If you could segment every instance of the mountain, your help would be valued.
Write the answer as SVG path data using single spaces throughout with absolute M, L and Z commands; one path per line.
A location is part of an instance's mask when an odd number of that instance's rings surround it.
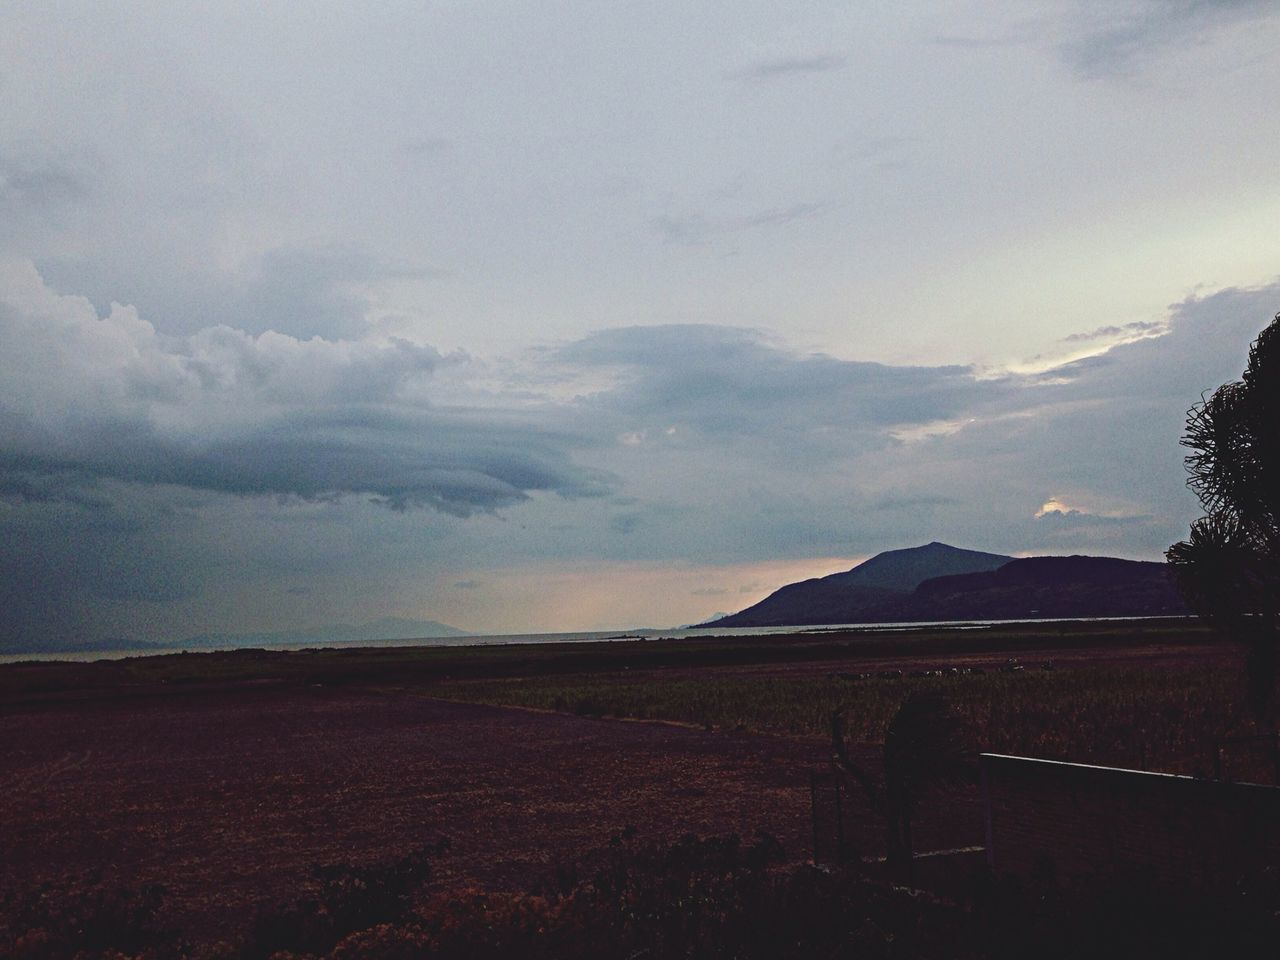
M 378 620 L 358 625 L 346 624 L 331 624 L 307 629 L 255 634 L 208 634 L 191 637 L 169 645 L 175 647 L 217 647 L 298 645 L 309 644 L 370 642 L 384 640 L 404 640 L 469 636 L 468 632 L 433 620 L 420 620 L 392 617 L 385 617 Z
M 420 620 L 392 617 L 387 617 L 360 625 L 333 624 L 307 629 L 267 633 L 241 634 L 204 634 L 176 641 L 146 641 L 122 638 L 100 639 L 69 639 L 61 642 L 39 646 L 17 640 L 7 643 L 0 638 L 0 655 L 110 652 L 126 650 L 144 653 L 153 651 L 159 653 L 177 649 L 217 649 L 243 647 L 318 645 L 328 643 L 353 643 L 471 636 L 469 632 L 432 620 Z
M 71 638 L 59 639 L 38 644 L 16 637 L 14 638 L 0 638 L 0 655 L 88 653 L 110 653 L 123 650 L 129 650 L 141 653 L 152 651 L 160 653 L 167 649 L 164 644 L 118 637 L 96 638 Z
M 1011 561 L 1013 557 L 963 549 L 935 541 L 923 546 L 882 552 L 848 571 L 821 578 L 819 582 L 829 582 L 833 584 L 884 589 L 899 592 L 910 592 L 927 579 L 943 576 L 991 571 Z
M 782 626 L 851 623 L 927 622 L 934 621 L 1184 615 L 1188 613 L 1164 563 L 1087 556 L 1014 558 L 959 549 L 935 542 L 922 547 L 882 553 L 847 572 L 785 586 L 754 606 L 709 624 L 713 626 Z
M 1013 561 L 994 571 L 936 578 L 922 583 L 902 605 L 914 620 L 1066 618 L 1114 616 L 1177 616 L 1189 612 L 1179 595 L 1165 563 L 1126 560 L 1106 557 L 1071 556 L 1026 558 Z
M 875 556 L 848 571 L 787 585 L 751 607 L 713 622 L 712 626 L 772 626 L 870 622 L 884 622 L 895 602 L 930 578 L 991 571 L 1011 561 L 1012 557 L 961 549 L 936 541 L 920 547 L 888 551 Z

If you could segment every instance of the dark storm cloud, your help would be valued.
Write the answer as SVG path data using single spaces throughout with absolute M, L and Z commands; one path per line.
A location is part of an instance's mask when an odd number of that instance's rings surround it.
M 143 424 L 118 419 L 86 418 L 73 428 L 46 432 L 34 427 L 4 435 L 3 441 L 18 449 L 0 453 L 0 473 L 43 477 L 107 478 L 147 485 L 169 485 L 241 495 L 289 496 L 313 501 L 362 494 L 396 510 L 425 506 L 461 517 L 524 501 L 534 491 L 551 491 L 568 497 L 597 495 L 608 490 L 601 478 L 573 465 L 566 455 L 566 438 L 547 435 L 531 426 L 506 426 L 464 416 L 397 413 L 375 408 L 298 414 L 264 419 L 238 436 L 210 441 L 195 436 L 165 437 Z
M 1120 344 L 1104 352 L 1048 372 L 1075 380 L 1069 392 L 1079 400 L 1130 397 L 1157 404 L 1183 396 L 1187 402 L 1174 411 L 1178 416 L 1205 390 L 1214 388 L 1227 379 L 1238 379 L 1249 345 L 1280 306 L 1280 282 L 1253 289 L 1231 288 L 1203 297 L 1189 299 L 1170 308 L 1163 335 Z
M 829 72 L 843 69 L 847 62 L 845 56 L 833 54 L 820 54 L 811 56 L 785 57 L 761 61 L 750 66 L 741 72 L 740 76 L 745 79 L 760 81 L 772 80 L 791 76 Z
M 468 572 L 499 556 L 504 562 L 597 559 L 719 563 L 849 554 L 942 539 L 984 549 L 1118 550 L 1152 556 L 1179 536 L 1195 503 L 1182 486 L 1182 413 L 1203 391 L 1239 374 L 1248 344 L 1280 304 L 1280 287 L 1227 291 L 1172 307 L 1160 330 L 1105 323 L 1088 333 L 1093 346 L 1140 337 L 1043 373 L 992 377 L 965 366 L 906 367 L 797 352 L 748 329 L 703 324 L 603 330 L 543 355 L 540 375 L 507 394 L 501 372 L 406 341 L 329 341 L 211 326 L 191 336 L 165 336 L 130 308 L 116 306 L 105 317 L 83 298 L 59 295 L 26 263 L 0 273 L 0 532 L 6 544 L 1 630 L 57 638 L 110 630 L 111 610 L 128 611 L 132 621 L 221 583 L 250 556 L 279 597 L 311 562 L 336 575 L 391 562 L 374 530 L 417 541 L 424 527 L 406 527 L 394 512 L 427 507 L 433 534 L 461 546 Z M 377 547 L 357 561 L 342 556 L 345 540 L 359 536 Z M 522 503 L 520 523 L 471 519 Z M 565 384 L 592 384 L 567 400 Z M 441 583 L 472 589 L 454 573 Z M 1064 509 L 1036 517 L 1052 499 Z M 280 526 L 257 531 L 272 516 Z
M 0 535 L 6 547 L 0 551 L 0 651 L 52 648 L 78 640 L 99 638 L 112 634 L 112 613 L 126 607 L 149 608 L 194 597 L 200 590 L 202 577 L 185 534 L 193 529 L 194 518 L 175 513 L 173 499 L 152 490 L 126 490 L 68 474 L 52 477 L 18 474 L 0 466 Z M 117 628 L 116 636 L 129 633 Z
M 1153 558 L 1180 535 L 1196 507 L 1185 487 L 1180 445 L 1185 411 L 1204 391 L 1238 375 L 1250 342 L 1280 305 L 1280 285 L 1254 290 L 1230 290 L 1175 305 L 1158 330 L 1111 324 L 1135 340 L 1108 347 L 1109 330 L 1094 341 L 1102 353 L 1036 373 L 991 378 L 966 367 L 901 367 L 792 352 L 749 330 L 697 325 L 619 329 L 598 333 L 561 349 L 558 359 L 576 368 L 610 372 L 612 385 L 576 401 L 591 422 L 614 432 L 618 441 L 609 464 L 638 498 L 627 513 L 649 521 L 603 545 L 620 557 L 690 556 L 706 562 L 861 552 L 941 539 L 1007 552 L 1023 549 L 1113 551 Z M 1075 514 L 1035 516 L 1054 497 L 1061 497 Z M 673 524 L 672 504 L 699 504 Z
M 250 500 L 335 504 L 357 498 L 400 512 L 419 507 L 457 518 L 492 513 L 543 492 L 571 498 L 607 494 L 613 483 L 603 472 L 575 463 L 575 452 L 595 441 L 565 422 L 547 423 L 536 408 L 482 409 L 466 402 L 458 372 L 469 361 L 409 342 L 301 340 L 273 331 L 255 335 L 226 326 L 208 327 L 191 336 L 166 336 L 130 308 L 115 306 L 103 317 L 88 300 L 51 291 L 30 263 L 0 263 L 0 487 L 0 644 L 60 643 L 109 631 L 114 610 L 130 610 L 124 622 L 136 622 L 148 606 L 193 598 L 227 562 L 217 554 L 248 534 L 244 529 L 211 530 L 208 510 L 220 502 Z M 284 567 L 264 560 L 271 575 Z
M 975 518 L 985 515 L 1011 541 L 1006 548 L 1034 547 L 1039 540 L 1095 552 L 1109 548 L 1154 557 L 1185 532 L 1185 525 L 1198 514 L 1194 496 L 1186 489 L 1180 441 L 1185 429 L 1185 412 L 1203 393 L 1240 376 L 1250 343 L 1280 306 L 1280 283 L 1256 289 L 1230 289 L 1175 305 L 1169 310 L 1166 333 L 1111 347 L 1104 353 L 1048 371 L 1041 382 L 1005 408 L 1005 416 L 984 418 L 927 448 L 916 450 L 911 482 L 928 491 L 931 477 L 945 474 L 949 493 L 965 503 L 959 512 Z M 1035 520 L 1032 515 L 1052 497 L 1061 497 L 1078 515 L 1065 518 L 1052 511 Z
M 675 325 L 616 329 L 595 334 L 561 350 L 560 358 L 569 363 L 618 367 L 623 371 L 618 386 L 587 401 L 663 427 L 671 423 L 695 427 L 711 439 L 725 440 L 754 434 L 792 442 L 808 437 L 821 447 L 820 433 L 826 428 L 860 432 L 889 443 L 887 428 L 947 419 L 1006 394 L 1012 388 L 1004 381 L 979 381 L 968 367 L 898 367 L 870 362 L 847 361 L 820 354 L 800 355 L 770 344 L 750 330 L 708 325 Z
M 166 338 L 131 311 L 122 307 L 101 319 L 83 299 L 53 294 L 30 266 L 10 269 L 0 308 L 0 327 L 10 348 L 0 362 L 0 470 L 10 485 L 103 479 L 237 494 L 323 499 L 362 494 L 397 510 L 422 506 L 461 516 L 511 505 L 540 490 L 571 497 L 594 495 L 608 488 L 599 475 L 573 464 L 570 453 L 579 440 L 516 415 L 473 410 L 425 399 L 435 371 L 450 361 L 431 349 L 398 340 L 383 344 L 300 340 L 272 332 L 257 337 L 226 327 L 209 328 L 190 338 Z
M 1150 515 L 1118 516 L 1100 515 L 1073 509 L 1062 511 L 1049 511 L 1036 518 L 1037 523 L 1042 526 L 1069 529 L 1076 531 L 1084 528 L 1143 525 L 1149 525 L 1155 518 Z

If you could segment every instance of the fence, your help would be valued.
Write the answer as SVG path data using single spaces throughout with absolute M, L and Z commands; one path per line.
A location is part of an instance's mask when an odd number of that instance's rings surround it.
M 813 831 L 813 863 L 835 865 L 846 862 L 852 855 L 845 833 L 845 821 L 849 799 L 841 777 L 833 770 L 815 770 L 810 773 L 811 814 Z
M 980 759 L 985 810 L 987 862 L 995 871 L 1065 880 L 1081 880 L 1102 875 L 1140 874 L 1159 882 L 1197 887 L 1230 882 L 1249 871 L 1280 863 L 1280 788 L 983 753 Z

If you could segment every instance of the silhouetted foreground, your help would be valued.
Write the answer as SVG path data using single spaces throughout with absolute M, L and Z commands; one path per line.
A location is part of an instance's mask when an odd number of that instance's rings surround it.
M 857 870 L 827 873 L 804 865 L 813 850 L 809 773 L 829 761 L 829 737 L 810 735 L 805 710 L 827 725 L 831 707 L 848 711 L 851 759 L 879 777 L 881 720 L 915 690 L 943 690 L 991 732 L 1013 724 L 1042 744 L 1064 715 L 1080 759 L 1128 755 L 1126 703 L 1166 736 L 1145 751 L 1147 759 L 1213 755 L 1192 740 L 1227 719 L 1238 654 L 1195 623 L 1142 622 L 880 635 L 847 634 L 485 650 L 345 650 L 164 656 L 119 663 L 14 665 L 0 670 L 0 784 L 5 800 L 0 842 L 0 957 L 285 956 L 701 957 L 954 956 L 1248 955 L 1253 944 L 1273 934 L 1275 892 L 1272 874 L 1236 878 L 1192 909 L 1134 877 L 1080 894 L 1047 886 L 1018 890 L 970 872 L 933 888 L 951 899 L 895 889 L 876 880 L 885 831 L 868 810 L 849 808 L 845 826 Z M 973 786 L 957 785 L 920 804 L 911 826 L 916 851 L 982 844 L 983 808 Z M 442 701 L 439 696 L 548 704 L 561 713 Z M 660 716 L 665 709 L 679 724 L 600 719 L 596 714 Z M 1025 670 L 1011 658 L 1031 651 L 1038 657 Z M 1063 696 L 1079 702 L 1080 712 L 1061 714 Z
M 160 926 L 156 913 L 163 890 L 111 888 L 87 876 L 27 892 L 3 904 L 6 953 L 22 958 L 245 958 L 503 958 L 610 960 L 689 958 L 754 960 L 849 956 L 879 958 L 1002 958 L 1272 956 L 1280 931 L 1280 894 L 1273 876 L 1252 876 L 1214 896 L 1182 903 L 1132 877 L 1081 893 L 981 879 L 958 898 L 947 899 L 870 880 L 856 872 L 779 865 L 778 845 L 767 836 L 745 844 L 736 836 L 682 839 L 673 844 L 645 844 L 624 831 L 614 836 L 598 867 L 583 876 L 566 867 L 553 890 L 495 893 L 474 889 L 443 895 L 422 895 L 436 850 L 418 848 L 394 860 L 370 866 L 332 865 L 312 869 L 313 886 L 305 895 L 262 906 L 226 939 L 198 944 Z

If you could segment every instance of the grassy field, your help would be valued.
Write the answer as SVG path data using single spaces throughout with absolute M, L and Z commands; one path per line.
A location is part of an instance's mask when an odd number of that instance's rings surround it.
M 1085 762 L 1148 767 L 1170 771 L 1208 773 L 1217 741 L 1253 729 L 1241 703 L 1238 671 L 1227 667 L 1186 667 L 1158 669 L 1086 667 L 1054 670 L 1035 669 L 915 678 L 859 678 L 828 674 L 792 676 L 665 676 L 656 672 L 634 677 L 587 676 L 452 682 L 434 687 L 434 695 L 478 702 L 512 705 L 589 715 L 682 721 L 714 728 L 825 738 L 833 711 L 846 713 L 850 735 L 863 741 L 881 742 L 888 722 L 907 695 L 916 690 L 942 690 L 972 731 L 977 746 L 984 750 Z
M 844 712 L 854 758 L 874 777 L 887 724 L 911 693 L 942 691 L 982 750 L 1194 774 L 1212 774 L 1221 740 L 1255 731 L 1243 697 L 1240 650 L 1191 620 L 834 633 L 477 648 L 376 648 L 189 653 L 87 663 L 35 662 L 0 666 L 0 771 L 8 802 L 0 843 L 0 956 L 69 957 L 94 933 L 104 956 L 266 957 L 281 949 L 312 956 L 828 956 L 1104 956 L 1109 945 L 1125 956 L 1213 953 L 1242 957 L 1258 923 L 1274 954 L 1276 902 L 1224 884 L 1224 900 L 1172 927 L 1167 901 L 1101 900 L 1098 906 L 978 883 L 954 906 L 871 880 L 804 867 L 812 839 L 810 774 L 825 767 L 830 716 Z M 965 780 L 921 802 L 912 826 L 918 850 L 965 848 L 982 840 L 982 811 L 976 785 Z M 884 826 L 861 796 L 850 796 L 845 841 L 870 857 L 884 851 Z M 1230 777 L 1268 781 L 1270 757 L 1228 754 Z M 782 858 L 755 867 L 738 835 Z M 692 726 L 596 721 L 595 716 L 669 721 Z M 1115 941 L 1117 902 L 1132 940 Z M 423 860 L 418 851 L 444 838 L 451 842 Z
M 967 630 L 924 627 L 900 632 L 846 631 L 770 635 L 482 647 L 258 650 L 163 655 L 89 663 L 26 663 L 0 667 L 0 692 L 7 703 L 113 695 L 168 696 L 197 685 L 268 682 L 292 685 L 420 689 L 434 696 L 471 702 L 528 707 L 584 715 L 679 721 L 714 729 L 824 738 L 833 712 L 844 711 L 852 738 L 877 743 L 898 706 L 913 690 L 942 690 L 972 731 L 974 744 L 983 750 L 1201 774 L 1211 773 L 1218 742 L 1255 731 L 1242 699 L 1239 665 L 1207 627 L 1191 619 L 1152 621 L 1006 624 Z M 997 668 L 1007 657 L 1019 657 L 1027 668 L 1011 673 Z M 948 667 L 941 676 L 912 677 L 924 667 Z M 1045 656 L 1065 657 L 1054 671 L 1039 667 Z M 984 671 L 968 671 L 982 659 Z
M 289 683 L 343 685 L 400 684 L 462 678 L 533 677 L 585 673 L 594 674 L 667 667 L 706 668 L 848 660 L 856 670 L 856 662 L 878 657 L 908 658 L 989 650 L 1029 656 L 1042 649 L 1091 649 L 1132 648 L 1160 644 L 1208 645 L 1215 639 L 1210 628 L 1192 619 L 1165 620 L 1002 624 L 963 630 L 925 626 L 902 631 L 848 630 L 723 637 L 716 636 L 620 642 L 569 642 L 447 647 L 375 646 L 294 650 L 252 648 L 226 651 L 160 653 L 123 659 L 82 662 L 38 660 L 0 664 L 0 697 L 11 702 L 54 692 L 135 689 L 159 686 L 272 680 Z

